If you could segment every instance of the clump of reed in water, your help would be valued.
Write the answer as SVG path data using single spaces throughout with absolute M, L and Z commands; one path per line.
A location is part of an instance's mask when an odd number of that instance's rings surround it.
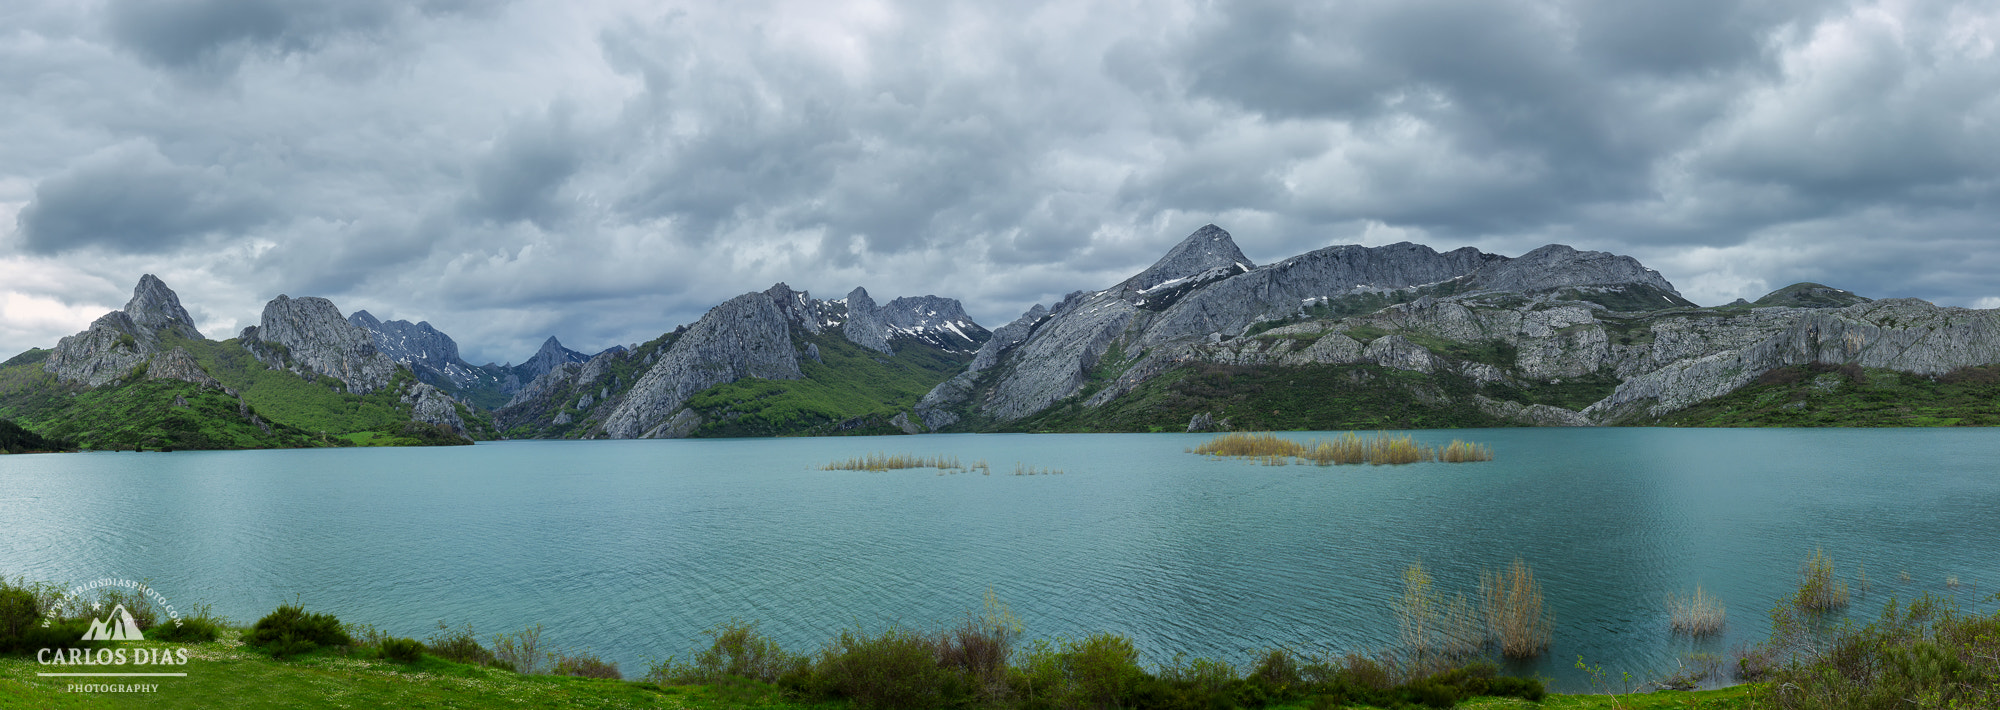
M 821 467 L 821 470 L 883 471 L 900 469 L 931 468 L 949 470 L 962 470 L 966 469 L 955 456 L 932 456 L 928 457 L 903 454 L 890 455 L 879 453 L 832 462 Z
M 1031 475 L 1061 475 L 1065 472 L 1060 469 L 1030 467 L 1017 463 L 1014 475 L 1018 476 Z
M 1674 632 L 1699 637 L 1709 636 L 1721 632 L 1726 620 L 1726 608 L 1714 597 L 1706 595 L 1704 590 L 1698 585 L 1693 595 L 1684 597 L 1677 594 L 1669 594 L 1667 601 L 1671 617 L 1671 627 Z
M 1448 463 L 1490 461 L 1494 458 L 1491 449 L 1487 446 L 1454 439 L 1451 443 L 1444 448 L 1439 456 L 1441 460 Z
M 1369 464 L 1403 464 L 1424 462 L 1435 459 L 1435 450 L 1418 443 L 1409 435 L 1390 436 L 1379 435 L 1367 441 L 1367 456 Z
M 1278 437 L 1268 432 L 1260 433 L 1233 432 L 1221 435 L 1192 449 L 1192 453 L 1214 456 L 1260 458 L 1274 456 L 1296 457 L 1302 454 L 1304 447 L 1296 442 Z
M 1486 446 L 1457 440 L 1444 447 L 1430 447 L 1415 440 L 1413 436 L 1380 434 L 1364 438 L 1352 432 L 1341 434 L 1329 440 L 1313 439 L 1302 444 L 1267 433 L 1236 432 L 1221 435 L 1187 451 L 1201 455 L 1255 459 L 1266 465 L 1287 465 L 1293 458 L 1323 466 L 1337 464 L 1402 464 L 1438 461 L 1453 463 L 1493 460 L 1492 450 Z
M 1322 466 L 1333 464 L 1358 464 L 1367 462 L 1367 448 L 1359 436 L 1352 432 L 1348 432 L 1329 441 L 1313 440 L 1300 457 Z

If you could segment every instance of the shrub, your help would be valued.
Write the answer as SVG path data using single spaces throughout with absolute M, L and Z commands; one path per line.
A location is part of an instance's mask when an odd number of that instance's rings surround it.
M 672 658 L 652 668 L 646 677 L 657 682 L 675 684 L 698 684 L 719 682 L 730 677 L 751 679 L 767 683 L 775 683 L 788 674 L 808 666 L 808 659 L 786 652 L 773 640 L 757 631 L 755 623 L 733 619 L 705 632 L 712 640 L 710 648 L 693 654 L 693 665 L 678 665 Z
M 1878 620 L 1858 628 L 1850 624 L 1809 628 L 1802 633 L 1790 628 L 1781 631 L 1774 611 L 1774 636 L 1766 648 L 1790 653 L 1790 661 L 1776 666 L 1769 673 L 1772 701 L 1781 709 L 1906 707 L 1911 706 L 1947 708 L 2000 707 L 2000 611 L 1988 616 L 1961 613 L 1952 598 L 1936 598 L 1927 594 L 1903 607 L 1891 598 Z
M 21 649 L 29 630 L 38 626 L 40 611 L 38 601 L 33 593 L 27 590 L 0 584 L 0 652 L 9 652 Z
M 608 662 L 591 653 L 578 651 L 574 653 L 562 653 L 555 656 L 553 674 L 558 675 L 620 680 L 622 675 L 615 662 Z
M 100 589 L 99 600 L 106 609 L 123 606 L 141 632 L 151 631 L 159 622 L 159 614 L 146 594 L 139 591 L 113 587 Z
M 324 647 L 348 646 L 353 643 L 336 617 L 330 614 L 308 613 L 299 605 L 282 605 L 258 621 L 242 639 L 244 644 L 261 648 L 277 658 L 308 652 Z
M 936 660 L 933 641 L 923 634 L 900 626 L 893 626 L 878 635 L 871 636 L 857 629 L 843 631 L 823 650 L 814 670 L 824 688 L 836 696 L 850 699 L 857 708 L 913 709 L 941 707 L 946 684 L 945 673 Z
M 396 638 L 388 638 L 379 643 L 379 647 L 384 659 L 401 663 L 414 663 L 420 660 L 424 649 L 424 645 L 412 639 Z
M 549 655 L 540 650 L 541 624 L 525 627 L 518 635 L 496 634 L 493 641 L 494 666 L 507 668 L 524 675 L 533 675 L 543 671 L 545 663 L 550 660 Z
M 177 622 L 164 623 L 147 632 L 147 638 L 154 640 L 188 643 L 210 642 L 217 638 L 221 629 L 227 624 L 227 619 L 213 614 L 211 604 L 197 604 L 190 609 L 194 614 L 181 616 Z
M 1137 663 L 1138 655 L 1130 638 L 1108 633 L 1098 633 L 1076 642 L 1066 644 L 1062 656 L 1062 666 L 1071 683 L 1071 698 L 1076 704 L 1094 707 L 1117 707 L 1146 675 Z
M 443 659 L 459 663 L 475 665 L 493 665 L 496 661 L 495 654 L 478 642 L 469 623 L 455 630 L 440 620 L 437 624 L 437 632 L 429 637 L 425 644 L 431 654 Z

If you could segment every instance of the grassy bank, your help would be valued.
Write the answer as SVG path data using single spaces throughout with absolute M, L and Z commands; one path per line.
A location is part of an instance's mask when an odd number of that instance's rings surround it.
M 1576 662 L 1592 678 L 1598 694 L 1547 695 L 1542 680 L 1501 676 L 1485 654 L 1525 657 L 1544 652 L 1551 632 L 1538 585 L 1524 562 L 1481 575 L 1478 610 L 1462 595 L 1445 598 L 1419 563 L 1407 569 L 1397 611 L 1405 642 L 1396 649 L 1370 654 L 1310 654 L 1277 647 L 1256 653 L 1246 665 L 1181 655 L 1143 665 L 1131 638 L 1111 633 L 1027 640 L 1018 619 L 989 592 L 981 609 L 941 627 L 849 628 L 810 651 L 788 650 L 749 623 L 732 621 L 709 630 L 706 644 L 638 669 L 621 669 L 586 651 L 547 648 L 538 626 L 482 640 L 467 627 L 446 627 L 419 643 L 286 605 L 246 629 L 198 613 L 174 627 L 139 595 L 100 590 L 101 608 L 127 607 L 149 641 L 77 642 L 95 619 L 54 603 L 55 586 L 0 582 L 0 707 L 571 707 L 967 709 L 1196 708 L 1607 708 L 1772 709 L 2000 706 L 2000 615 L 1962 612 L 1951 598 L 1889 599 L 1878 619 L 1862 625 L 1830 615 L 1844 605 L 1843 580 L 1830 557 L 1816 551 L 1800 568 L 1798 591 L 1772 610 L 1772 636 L 1700 671 L 1709 681 L 1729 676 L 1746 684 L 1701 692 L 1643 690 L 1703 681 L 1684 668 L 1665 678 L 1638 678 Z M 99 668 L 43 664 L 36 649 L 54 643 L 100 653 L 185 652 L 187 664 L 144 668 L 187 672 L 186 678 L 134 679 L 45 678 L 36 673 Z M 70 692 L 74 683 L 158 683 L 158 692 L 103 694 Z M 47 614 L 53 628 L 33 623 Z
M 189 677 L 159 679 L 159 692 L 117 694 L 65 692 L 70 680 L 35 677 L 41 668 L 32 657 L 0 657 L 0 708 L 448 708 L 669 708 L 731 710 L 746 708 L 833 710 L 858 707 L 850 701 L 804 702 L 790 698 L 776 685 L 741 680 L 700 685 L 664 686 L 656 683 L 514 673 L 500 669 L 456 663 L 430 656 L 409 664 L 321 652 L 280 661 L 240 644 L 234 629 L 217 641 L 190 645 Z M 1763 686 L 1740 687 L 1691 693 L 1669 691 L 1618 696 L 1590 695 L 1550 695 L 1539 703 L 1512 698 L 1475 698 L 1457 706 L 1473 710 L 1536 708 L 1590 710 L 1739 709 L 1770 708 L 1755 699 Z M 179 645 L 156 642 L 133 642 L 132 647 L 166 647 Z M 1272 707 L 1305 710 L 1312 704 L 1292 703 Z

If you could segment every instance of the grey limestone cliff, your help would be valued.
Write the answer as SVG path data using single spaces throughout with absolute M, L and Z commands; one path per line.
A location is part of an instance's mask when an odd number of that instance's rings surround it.
M 462 436 L 467 433 L 463 420 L 458 413 L 455 401 L 447 394 L 431 384 L 418 382 L 414 384 L 400 399 L 401 403 L 412 406 L 411 420 L 445 427 Z
M 1473 290 L 1512 292 L 1531 292 L 1577 286 L 1594 286 L 1635 284 L 1649 286 L 1679 296 L 1673 285 L 1656 271 L 1645 267 L 1632 257 L 1594 251 L 1580 251 L 1565 245 L 1550 244 L 1515 258 L 1496 263 L 1475 275 L 1471 285 Z
M 992 335 L 966 315 L 961 304 L 957 299 L 926 295 L 915 297 L 898 297 L 881 307 L 882 320 L 892 338 L 905 337 L 919 340 L 939 349 L 954 352 L 976 352 Z
M 364 309 L 348 315 L 349 323 L 367 330 L 377 349 L 395 361 L 408 366 L 423 380 L 456 388 L 468 387 L 478 379 L 479 371 L 461 358 L 457 343 L 450 337 L 427 322 L 410 323 L 406 320 L 381 321 Z
M 864 348 L 891 355 L 893 351 L 888 341 L 889 328 L 880 309 L 863 287 L 856 287 L 845 298 L 847 318 L 843 327 L 843 334 L 846 339 Z
M 686 331 L 644 374 L 604 420 L 600 433 L 608 438 L 652 438 L 686 434 L 695 426 L 688 423 L 695 414 L 682 408 L 689 398 L 704 389 L 746 377 L 774 379 L 800 379 L 798 352 L 790 337 L 791 321 L 767 293 L 755 292 L 738 296 L 710 310 Z
M 183 348 L 178 346 L 154 356 L 148 364 L 147 379 L 171 379 L 184 381 L 211 388 L 221 389 L 222 385 L 201 368 L 192 356 Z
M 292 298 L 281 294 L 265 306 L 259 326 L 246 327 L 240 337 L 244 345 L 264 363 L 300 374 L 332 377 L 345 384 L 348 391 L 363 394 L 387 386 L 399 365 L 375 347 L 371 333 L 365 328 L 349 323 L 329 300 L 317 297 Z
M 563 346 L 556 337 L 550 336 L 542 344 L 536 353 L 523 363 L 514 367 L 514 371 L 522 380 L 531 380 L 544 374 L 563 364 L 586 362 L 590 356 Z

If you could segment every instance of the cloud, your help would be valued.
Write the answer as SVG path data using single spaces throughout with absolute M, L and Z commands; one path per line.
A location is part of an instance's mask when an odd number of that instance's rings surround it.
M 157 253 L 174 249 L 208 233 L 246 229 L 272 218 L 273 212 L 261 199 L 231 183 L 220 169 L 183 166 L 168 159 L 149 141 L 140 140 L 111 146 L 80 160 L 70 169 L 38 183 L 33 200 L 17 217 L 18 230 L 28 252 L 56 254 L 92 247 L 138 253 Z
M 391 2 L 386 0 L 348 0 L 332 3 L 301 3 L 278 0 L 111 0 L 105 8 L 104 22 L 109 35 L 119 47 L 160 68 L 196 75 L 229 75 L 245 61 L 262 55 L 280 57 L 319 51 L 331 43 L 347 39 L 380 40 L 394 36 L 411 15 L 445 14 L 489 8 L 492 4 L 466 1 Z
M 726 4 L 644 0 L 297 4 L 262 0 L 63 3 L 26 2 L 0 41 L 0 218 L 15 217 L 0 241 L 0 282 L 18 283 L 19 303 L 96 304 L 146 272 L 167 273 L 209 330 L 240 328 L 276 293 L 329 296 L 343 308 L 430 322 L 458 338 L 472 359 L 518 360 L 552 332 L 580 350 L 649 339 L 733 295 L 782 281 L 830 297 L 863 285 L 880 299 L 928 293 L 962 298 L 975 318 L 995 325 L 1070 291 L 1116 283 L 1207 222 L 1226 227 L 1262 263 L 1332 244 L 1404 240 L 1517 254 L 1550 242 L 1636 255 L 1706 304 L 1810 279 L 1877 297 L 1914 296 L 1957 305 L 1992 297 L 1994 224 L 2000 224 L 2000 11 L 1974 3 L 1712 0 L 1643 4 L 1545 0 L 1041 2 L 752 0 Z M 0 338 L 45 345 L 66 332 L 40 316 Z M 89 288 L 22 278 L 58 265 L 89 277 Z

